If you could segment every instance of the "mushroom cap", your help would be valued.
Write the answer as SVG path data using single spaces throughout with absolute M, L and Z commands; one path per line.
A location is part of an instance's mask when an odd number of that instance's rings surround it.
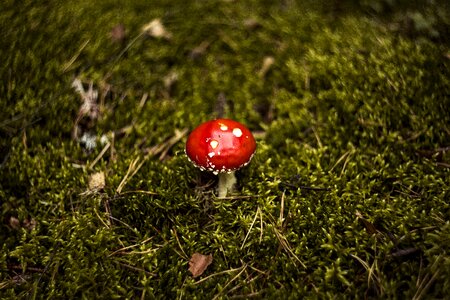
M 202 170 L 208 170 L 216 174 L 225 172 L 229 173 L 247 165 L 250 161 L 256 149 L 256 143 L 252 134 L 248 128 L 242 124 L 236 121 L 228 119 L 216 119 L 201 124 L 190 133 L 186 143 L 186 154 L 193 163 Z

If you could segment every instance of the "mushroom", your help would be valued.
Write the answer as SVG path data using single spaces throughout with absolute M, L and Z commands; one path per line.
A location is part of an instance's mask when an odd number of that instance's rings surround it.
M 219 176 L 218 191 L 218 196 L 221 198 L 226 197 L 228 192 L 231 192 L 236 182 L 235 171 L 249 163 L 256 149 L 256 143 L 252 134 L 248 128 L 239 122 L 229 119 L 217 119 L 202 123 L 192 131 L 187 140 L 185 152 L 192 163 L 203 171 L 208 170 Z

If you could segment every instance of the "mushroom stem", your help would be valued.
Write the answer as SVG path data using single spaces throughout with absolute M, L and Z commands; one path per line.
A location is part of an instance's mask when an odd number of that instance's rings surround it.
M 233 188 L 237 181 L 235 176 L 235 172 L 233 171 L 229 173 L 219 173 L 218 178 L 219 176 L 218 189 L 218 198 L 222 198 L 226 197 L 228 192 L 232 192 Z

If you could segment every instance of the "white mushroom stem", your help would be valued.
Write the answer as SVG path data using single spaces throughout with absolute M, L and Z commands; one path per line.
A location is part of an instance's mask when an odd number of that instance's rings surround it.
M 218 198 L 222 198 L 226 197 L 228 192 L 232 192 L 235 184 L 237 182 L 234 171 L 233 171 L 229 173 L 219 173 L 218 175 L 219 179 L 218 186 Z

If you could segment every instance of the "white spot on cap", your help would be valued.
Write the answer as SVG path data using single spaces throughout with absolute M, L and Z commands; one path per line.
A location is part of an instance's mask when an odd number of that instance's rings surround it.
M 220 128 L 223 132 L 224 131 L 228 130 L 228 127 L 226 125 L 222 124 L 221 124 Z
M 215 140 L 211 140 L 210 142 L 210 146 L 214 149 L 217 148 L 217 147 L 219 143 L 219 142 Z
M 234 128 L 232 132 L 234 136 L 239 137 L 241 137 L 243 133 L 242 132 L 240 128 Z
M 208 155 L 211 159 L 215 154 L 215 152 L 212 152 L 208 153 Z

